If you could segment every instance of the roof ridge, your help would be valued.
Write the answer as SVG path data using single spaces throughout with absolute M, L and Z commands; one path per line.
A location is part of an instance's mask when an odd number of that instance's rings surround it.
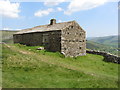
M 46 24 L 44 25 L 39 25 L 34 27 L 28 28 L 27 29 L 30 29 L 40 27 L 49 25 L 51 24 Z M 57 23 L 55 24 L 59 24 L 66 23 L 75 22 L 75 20 L 71 20 L 73 21 L 69 21 Z M 26 29 L 22 29 L 25 30 L 26 30 Z

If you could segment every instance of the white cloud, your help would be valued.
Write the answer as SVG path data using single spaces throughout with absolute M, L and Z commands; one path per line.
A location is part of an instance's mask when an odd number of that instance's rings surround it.
M 45 0 L 44 5 L 47 6 L 55 6 L 61 3 L 67 1 L 65 0 Z
M 20 4 L 18 3 L 12 3 L 8 0 L 7 1 L 3 0 L 0 0 L 0 15 L 1 15 L 12 18 L 18 18 L 19 17 L 18 13 L 21 11 L 19 10 Z
M 94 8 L 95 8 L 108 2 L 114 2 L 115 1 L 115 2 L 119 0 L 73 0 L 72 0 L 68 6 L 67 10 L 63 12 L 65 13 L 63 14 L 69 15 L 73 13 L 74 12 L 76 12 L 84 10 L 88 10 Z
M 3 30 L 12 30 L 9 28 L 3 28 Z
M 59 11 L 63 11 L 64 10 L 60 7 L 57 7 L 58 12 Z
M 34 16 L 40 17 L 49 15 L 50 13 L 55 12 L 55 13 L 63 11 L 64 10 L 60 7 L 58 7 L 54 9 L 53 8 L 49 8 L 45 10 L 38 10 L 38 11 L 34 13 Z
M 1 30 L 22 30 L 20 29 L 15 29 L 6 27 Z
M 58 22 L 62 22 L 62 20 L 58 20 Z
M 55 10 L 51 8 L 46 9 L 48 10 L 40 10 L 34 13 L 36 14 L 33 15 L 40 17 L 48 15 Z

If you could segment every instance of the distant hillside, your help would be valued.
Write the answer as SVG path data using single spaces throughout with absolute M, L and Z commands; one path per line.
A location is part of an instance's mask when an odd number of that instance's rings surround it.
M 108 36 L 102 37 L 94 37 L 86 38 L 91 41 L 92 41 L 106 45 L 113 46 L 114 47 L 118 47 L 118 36 L 116 35 L 112 36 Z
M 18 31 L 11 31 L 5 30 L 1 30 L 0 33 L 0 37 L 2 37 L 2 40 L 0 41 L 7 43 L 13 43 L 13 34 L 17 32 Z
M 90 41 L 88 40 L 86 44 L 86 48 L 89 49 L 103 51 L 108 52 L 113 54 L 118 55 L 118 49 L 114 47 L 102 44 L 96 42 Z

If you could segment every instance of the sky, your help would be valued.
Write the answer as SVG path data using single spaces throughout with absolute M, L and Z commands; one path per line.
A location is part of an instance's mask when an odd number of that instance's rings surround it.
M 50 23 L 50 19 L 54 18 L 55 19 L 57 20 L 57 23 L 75 20 L 76 21 L 77 21 L 82 28 L 86 31 L 87 35 L 87 37 L 99 37 L 113 35 L 117 35 L 118 33 L 118 0 L 53 0 L 29 0 L 21 0 L 21 2 L 17 0 L 9 0 L 0 0 L 0 30 L 19 30 L 29 28 L 31 28 L 35 26 L 42 25 Z

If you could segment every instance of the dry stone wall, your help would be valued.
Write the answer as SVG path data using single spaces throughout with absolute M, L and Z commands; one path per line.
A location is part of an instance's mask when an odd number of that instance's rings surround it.
M 104 56 L 104 61 L 109 62 L 116 63 L 120 64 L 120 57 L 119 57 L 115 55 L 110 54 L 105 52 L 96 51 L 92 50 L 88 50 L 85 52 L 92 54 L 100 55 Z

